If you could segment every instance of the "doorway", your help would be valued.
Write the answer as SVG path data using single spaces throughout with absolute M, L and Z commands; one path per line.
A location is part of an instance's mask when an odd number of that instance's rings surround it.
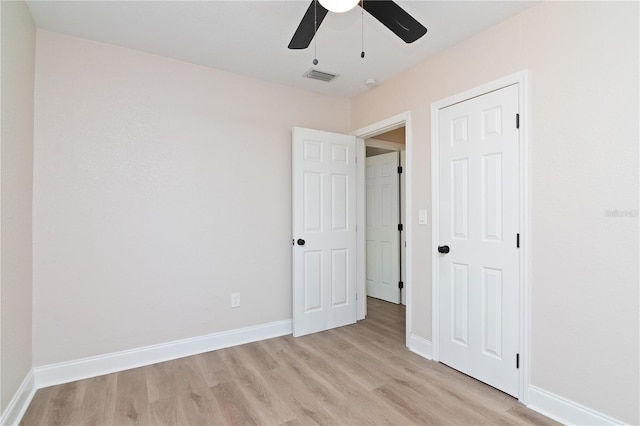
M 366 155 L 365 189 L 366 199 L 366 221 L 365 225 L 366 241 L 366 296 L 397 304 L 406 304 L 404 286 L 406 266 L 406 260 L 404 243 L 405 239 L 403 230 L 405 207 L 405 183 L 403 174 L 405 158 L 405 126 L 365 139 Z
M 403 127 L 410 129 L 410 113 L 404 113 L 352 132 L 351 136 L 310 129 L 294 128 L 293 137 L 293 189 L 292 194 L 293 216 L 292 238 L 293 252 L 293 321 L 294 337 L 351 323 L 365 318 L 367 308 L 366 285 L 366 233 L 362 231 L 365 226 L 365 172 L 366 156 L 365 139 Z M 409 244 L 405 252 L 404 284 L 406 309 L 400 304 L 404 311 L 406 336 L 409 336 L 411 300 L 411 252 Z M 406 221 L 405 232 L 410 233 L 410 173 L 411 132 L 405 134 L 407 196 L 405 200 Z M 342 240 L 332 243 L 332 238 L 318 238 L 325 227 L 313 226 L 322 223 L 333 224 L 339 218 L 339 227 L 328 227 L 344 237 L 354 238 L 355 248 L 347 248 Z M 324 169 L 329 163 L 350 168 L 355 165 L 355 177 L 345 170 L 330 172 Z M 344 308 L 343 323 L 337 325 L 329 311 L 337 307 Z M 354 145 L 336 150 L 329 141 L 344 138 L 345 143 Z M 325 240 L 331 252 L 327 255 L 320 254 L 324 249 L 311 246 Z M 334 195 L 345 202 L 324 202 L 320 199 L 331 200 Z M 346 207 L 336 215 L 332 210 L 336 205 Z M 339 252 L 343 254 L 337 263 L 332 256 Z M 343 266 L 333 273 L 329 269 L 339 265 Z M 334 300 L 334 294 L 339 294 L 341 298 Z M 355 186 L 347 190 L 346 183 Z M 338 288 L 334 287 L 338 281 L 342 284 Z M 323 195 L 327 191 L 336 193 Z M 337 178 L 340 185 L 334 185 Z M 326 273 L 319 272 L 326 269 Z
M 388 118 L 352 132 L 353 136 L 357 137 L 360 141 L 357 147 L 357 157 L 362 159 L 366 158 L 366 146 L 364 140 L 375 138 L 380 135 L 401 128 L 405 128 L 404 147 L 404 162 L 403 171 L 405 199 L 403 203 L 404 207 L 403 235 L 411 235 L 411 192 L 410 187 L 412 142 L 411 123 L 411 115 L 409 111 Z M 411 269 L 412 257 L 411 242 L 402 240 L 403 273 L 403 300 L 406 305 L 405 314 L 405 345 L 413 349 L 411 343 L 412 278 Z M 365 319 L 367 313 L 366 282 L 366 232 L 358 232 L 357 284 L 358 294 L 363 296 L 357 299 L 357 320 Z M 365 160 L 357 163 L 357 197 L 358 223 L 365 227 L 366 221 L 366 190 L 365 183 L 366 179 Z

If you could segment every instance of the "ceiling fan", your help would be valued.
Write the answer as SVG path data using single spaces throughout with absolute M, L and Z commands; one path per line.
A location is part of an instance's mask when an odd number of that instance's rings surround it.
M 319 0 L 312 0 L 288 46 L 289 49 L 304 49 L 309 46 L 318 28 L 329 11 L 341 13 L 350 10 L 357 5 L 361 7 L 403 40 L 407 43 L 412 43 L 424 35 L 427 29 L 392 0 Z

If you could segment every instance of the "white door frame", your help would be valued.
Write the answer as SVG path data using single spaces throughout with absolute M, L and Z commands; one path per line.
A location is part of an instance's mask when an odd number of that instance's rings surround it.
M 521 234 L 519 257 L 520 321 L 519 333 L 520 367 L 519 400 L 526 405 L 529 398 L 528 391 L 530 379 L 529 371 L 530 359 L 529 328 L 530 317 L 529 300 L 528 260 L 531 236 L 529 222 L 528 143 L 527 139 L 528 125 L 527 93 L 528 89 L 528 72 L 525 70 L 474 88 L 431 104 L 431 167 L 432 189 L 432 251 L 438 246 L 439 206 L 439 149 L 437 141 L 439 140 L 439 111 L 444 108 L 464 101 L 514 84 L 518 85 L 520 124 L 519 153 L 519 226 Z M 439 268 L 438 256 L 432 254 L 432 359 L 439 362 L 439 290 L 438 286 Z
M 412 229 L 411 207 L 412 203 L 411 189 L 412 151 L 412 144 L 411 117 L 410 112 L 402 113 L 351 132 L 357 139 L 356 154 L 358 159 L 356 167 L 357 221 L 359 232 L 357 236 L 357 292 L 358 296 L 357 305 L 357 320 L 363 320 L 366 315 L 366 236 L 365 229 L 366 225 L 365 214 L 366 207 L 365 200 L 366 189 L 365 168 L 366 162 L 365 139 L 405 126 L 405 150 L 406 160 L 405 171 L 406 187 L 405 191 L 406 195 L 404 202 L 406 214 L 406 220 L 404 226 L 405 235 L 411 235 Z M 407 239 L 404 288 L 406 300 L 406 328 L 405 333 L 407 346 L 409 346 L 409 339 L 411 327 L 412 251 L 411 239 Z

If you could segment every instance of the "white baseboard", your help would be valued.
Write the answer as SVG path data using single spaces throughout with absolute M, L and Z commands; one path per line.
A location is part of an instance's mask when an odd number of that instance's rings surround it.
M 27 375 L 14 395 L 0 418 L 0 425 L 5 426 L 11 426 L 19 424 L 19 423 L 27 409 L 36 391 L 33 370 L 31 370 Z
M 529 390 L 529 403 L 526 405 L 531 409 L 540 413 L 563 424 L 570 425 L 620 425 L 624 423 L 591 409 L 547 391 L 530 385 Z
M 596 425 L 622 425 L 625 423 L 611 417 L 542 389 L 533 386 L 529 386 L 529 401 L 527 407 L 563 424 L 587 426 Z M 408 348 L 415 353 L 429 360 L 433 360 L 432 342 L 418 336 L 411 334 L 407 340 Z
M 432 353 L 432 342 L 425 339 L 414 334 L 411 334 L 408 339 L 408 348 L 413 352 L 427 359 L 432 360 L 433 358 Z
M 37 389 L 41 388 L 116 372 L 206 352 L 280 336 L 292 334 L 292 320 L 286 320 L 266 324 L 186 339 L 119 352 L 34 368 L 28 374 L 0 418 L 0 425 L 7 426 L 18 424 L 29 405 Z M 575 425 L 619 425 L 624 423 L 615 419 L 535 386 L 530 386 L 528 407 L 546 416 L 564 424 Z M 407 341 L 410 350 L 427 359 L 432 359 L 432 342 L 411 333 Z
M 284 320 L 256 326 L 222 332 L 155 345 L 129 350 L 34 368 L 35 388 L 41 388 L 130 369 L 229 347 L 271 338 L 286 335 L 292 333 L 292 320 Z

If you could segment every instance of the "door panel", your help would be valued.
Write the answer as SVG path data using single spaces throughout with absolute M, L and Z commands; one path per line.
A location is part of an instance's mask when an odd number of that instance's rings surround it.
M 332 257 L 332 275 L 331 279 L 332 285 L 332 306 L 334 307 L 344 305 L 348 303 L 348 277 L 349 273 L 348 269 L 349 265 L 348 250 L 344 249 L 335 249 L 331 251 Z
M 307 232 L 319 232 L 321 229 L 321 224 L 322 214 L 321 210 L 322 202 L 322 177 L 320 173 L 305 172 L 303 176 L 304 182 L 304 203 L 303 205 L 304 211 L 302 215 L 304 226 L 304 230 Z
M 468 217 L 468 201 L 469 197 L 468 190 L 468 159 L 463 159 L 452 161 L 451 167 L 452 171 L 452 179 L 453 203 L 451 211 L 453 226 L 453 237 L 458 238 L 467 239 L 469 222 Z
M 400 290 L 398 286 L 400 279 L 400 239 L 398 228 L 400 220 L 399 179 L 398 175 L 399 155 L 398 151 L 367 158 L 366 175 L 367 198 L 366 202 L 367 210 L 366 214 L 367 222 L 366 234 L 367 246 L 367 295 L 394 303 L 400 303 Z
M 321 272 L 322 258 L 322 252 L 318 251 L 306 251 L 304 254 L 304 279 L 303 283 L 304 305 L 304 312 L 306 313 L 320 309 L 322 305 L 321 299 L 322 291 L 321 286 L 322 276 Z
M 502 359 L 502 329 L 503 325 L 502 320 L 502 271 L 489 268 L 482 268 L 482 311 L 484 320 L 482 334 L 484 336 L 482 349 L 485 354 L 493 355 L 498 359 Z
M 483 226 L 483 237 L 485 241 L 502 241 L 502 153 L 489 154 L 482 157 L 482 174 L 484 178 L 482 182 Z
M 468 265 L 452 263 L 452 269 L 453 283 L 451 287 L 452 295 L 452 311 L 451 316 L 453 320 L 453 334 L 452 332 L 453 341 L 464 346 L 468 346 L 469 324 L 468 282 Z
M 355 137 L 301 128 L 294 128 L 292 153 L 293 173 L 293 190 L 292 194 L 293 216 L 293 326 L 294 337 L 353 323 L 356 319 L 356 236 Z
M 439 245 L 449 245 L 450 253 L 439 253 L 439 344 L 441 361 L 459 370 L 517 397 L 519 377 L 516 367 L 516 356 L 519 345 L 519 267 L 516 243 L 519 213 L 518 182 L 519 135 L 516 126 L 518 99 L 518 87 L 514 85 L 442 109 L 439 113 Z
M 332 214 L 331 216 L 332 222 L 331 231 L 347 231 L 348 225 L 348 216 L 349 212 L 348 201 L 348 184 L 349 186 L 348 176 L 344 175 L 331 175 L 331 210 Z

